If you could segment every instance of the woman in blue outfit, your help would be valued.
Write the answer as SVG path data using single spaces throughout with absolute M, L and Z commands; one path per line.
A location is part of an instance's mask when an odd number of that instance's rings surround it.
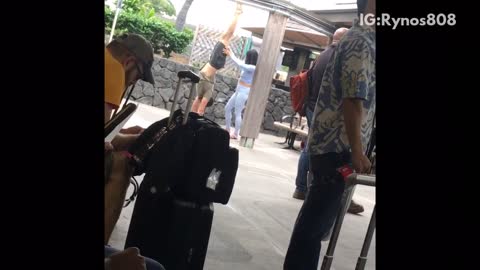
M 237 85 L 234 95 L 230 98 L 225 107 L 226 130 L 230 133 L 230 138 L 235 139 L 239 138 L 239 132 L 241 127 L 242 119 L 242 112 L 245 106 L 246 101 L 247 101 L 253 79 L 254 74 L 258 57 L 257 51 L 253 49 L 248 51 L 245 59 L 245 63 L 239 59 L 231 52 L 229 48 L 225 48 L 224 53 L 229 56 L 239 66 L 241 70 L 241 74 L 239 79 Z M 230 130 L 231 126 L 232 111 L 235 109 L 235 129 L 233 133 Z

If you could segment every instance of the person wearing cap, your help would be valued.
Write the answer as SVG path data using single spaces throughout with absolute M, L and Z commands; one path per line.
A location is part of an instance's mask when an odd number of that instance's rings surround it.
M 117 109 L 121 103 L 123 95 L 127 87 L 134 85 L 139 79 L 154 84 L 153 76 L 151 69 L 153 62 L 153 49 L 150 43 L 140 35 L 134 34 L 124 34 L 107 45 L 105 49 L 105 68 L 104 72 L 105 80 L 105 108 L 104 123 L 108 122 L 111 118 L 113 110 Z M 105 184 L 104 245 L 108 244 L 110 237 L 120 216 L 132 172 L 132 168 L 129 162 L 129 157 L 123 153 L 144 129 L 140 127 L 136 126 L 122 130 L 110 143 L 105 142 Z M 154 260 L 141 256 L 139 250 L 132 247 L 121 252 L 105 245 L 105 269 L 117 270 L 126 269 L 164 270 L 163 266 Z
M 224 49 L 229 47 L 230 40 L 233 36 L 239 17 L 242 12 L 242 5 L 238 2 L 233 19 L 227 30 L 222 34 L 221 38 L 214 47 L 208 63 L 204 65 L 200 72 L 200 81 L 197 86 L 197 96 L 192 105 L 191 111 L 200 114 L 198 115 L 203 115 L 208 104 L 212 96 L 215 82 L 215 78 L 216 72 L 224 67 L 227 55 L 224 53 Z
M 366 151 L 371 135 L 376 109 L 376 34 L 375 25 L 365 25 L 360 19 L 368 14 L 375 17 L 376 5 L 376 0 L 357 0 L 357 10 L 358 18 L 354 19 L 352 26 L 338 43 L 324 70 L 320 87 L 311 120 L 308 138 L 308 150 L 310 172 L 313 177 L 309 184 L 307 195 L 296 219 L 283 265 L 283 270 L 317 270 L 318 266 L 322 244 L 322 239 L 332 227 L 341 207 L 345 192 L 347 188 L 344 177 L 341 173 L 342 169 L 350 167 L 354 171 L 361 174 L 370 172 L 371 162 L 367 156 Z
M 120 105 L 123 94 L 127 87 L 135 84 L 137 80 L 141 79 L 154 85 L 154 80 L 151 68 L 154 60 L 153 53 L 153 49 L 151 45 L 146 39 L 139 35 L 135 34 L 124 34 L 107 45 L 105 49 L 105 123 L 110 119 L 112 111 Z
M 153 62 L 153 48 L 149 41 L 140 35 L 136 34 L 124 34 L 108 44 L 105 49 L 105 68 L 104 72 L 105 84 L 105 107 L 104 123 L 106 123 L 112 118 L 112 112 L 119 107 L 126 88 L 135 84 L 140 79 L 150 83 L 154 86 L 154 79 L 151 69 Z M 144 129 L 136 126 L 121 131 L 111 142 L 115 149 L 120 151 L 128 149 L 128 147 L 138 136 Z
M 154 83 L 151 67 L 153 62 L 153 49 L 150 43 L 141 36 L 136 34 L 125 34 L 114 40 L 105 47 L 105 68 L 104 72 L 105 78 L 105 109 L 104 122 L 106 123 L 111 117 L 112 111 L 118 108 L 121 103 L 122 97 L 124 92 L 127 87 L 135 84 L 137 80 L 141 79 L 150 83 Z M 105 143 L 105 159 L 106 163 L 105 186 L 105 236 L 104 241 L 107 245 L 111 234 L 120 215 L 131 175 L 132 169 L 129 163 L 129 159 L 124 153 L 128 148 L 130 144 L 134 142 L 143 129 L 139 127 L 131 127 L 131 128 L 123 130 L 110 143 Z

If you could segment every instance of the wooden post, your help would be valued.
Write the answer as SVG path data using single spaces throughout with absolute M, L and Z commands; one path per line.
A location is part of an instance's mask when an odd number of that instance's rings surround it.
M 270 14 L 265 30 L 253 81 L 244 115 L 242 126 L 240 133 L 241 138 L 240 145 L 249 148 L 253 148 L 254 142 L 258 137 L 263 120 L 268 97 L 272 87 L 272 81 L 277 61 L 284 35 L 288 17 L 282 14 L 272 11 Z

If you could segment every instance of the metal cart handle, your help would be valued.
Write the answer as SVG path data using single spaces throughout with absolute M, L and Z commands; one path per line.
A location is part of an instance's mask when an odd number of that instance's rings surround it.
M 351 185 L 355 185 L 357 184 L 362 185 L 375 187 L 376 183 L 376 177 L 371 175 L 364 175 L 360 174 L 354 173 L 347 177 L 347 184 Z

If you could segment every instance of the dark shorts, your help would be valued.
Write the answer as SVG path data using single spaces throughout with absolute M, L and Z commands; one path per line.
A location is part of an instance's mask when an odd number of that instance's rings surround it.
M 214 85 L 215 81 L 215 77 L 212 78 L 205 75 L 205 73 L 201 71 L 200 74 L 200 80 L 197 86 L 197 96 L 200 98 L 205 98 L 209 101 L 213 94 Z
M 225 47 L 225 46 L 221 41 L 217 42 L 214 48 L 211 56 L 209 62 L 209 64 L 217 70 L 223 68 L 225 64 L 226 60 L 226 56 L 223 52 L 223 50 Z

